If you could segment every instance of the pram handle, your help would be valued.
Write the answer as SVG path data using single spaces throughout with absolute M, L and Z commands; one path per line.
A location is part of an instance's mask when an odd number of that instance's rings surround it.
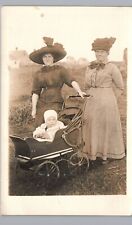
M 67 97 L 70 98 L 75 98 L 80 97 L 81 99 L 81 96 L 79 95 L 71 95 Z M 92 95 L 88 94 L 87 94 L 82 97 L 92 97 Z

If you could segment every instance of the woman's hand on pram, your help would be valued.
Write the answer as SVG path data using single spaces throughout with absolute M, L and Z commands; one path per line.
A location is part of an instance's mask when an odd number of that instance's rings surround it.
M 86 95 L 86 93 L 80 90 L 78 93 L 81 97 L 82 98 L 84 98 Z

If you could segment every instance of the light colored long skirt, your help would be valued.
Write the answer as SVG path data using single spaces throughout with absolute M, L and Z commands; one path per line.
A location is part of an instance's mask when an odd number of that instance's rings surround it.
M 120 159 L 124 157 L 125 153 L 123 141 L 122 130 L 119 112 L 116 98 L 112 89 L 113 88 L 91 88 L 89 92 L 88 93 L 94 96 L 88 99 L 87 99 L 84 105 L 83 116 L 83 124 L 82 131 L 83 139 L 84 143 L 83 152 L 87 153 L 89 158 L 92 160 L 96 160 L 96 157 L 100 157 L 104 160 L 108 159 L 106 158 L 111 158 Z

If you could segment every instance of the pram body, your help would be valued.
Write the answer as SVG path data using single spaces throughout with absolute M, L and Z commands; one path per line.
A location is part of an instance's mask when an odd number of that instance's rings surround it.
M 81 123 L 82 125 L 81 116 L 82 113 L 80 108 L 77 113 L 73 117 L 70 121 L 67 127 L 64 129 L 57 131 L 53 142 L 40 142 L 30 137 L 26 137 L 22 138 L 16 135 L 9 135 L 14 144 L 15 150 L 15 156 L 17 160 L 16 170 L 20 169 L 29 170 L 33 172 L 35 176 L 43 178 L 43 182 L 45 182 L 45 185 L 48 186 L 55 183 L 59 178 L 66 177 L 70 175 L 75 175 L 75 173 L 79 173 L 83 171 L 87 171 L 89 167 L 89 161 L 87 157 L 83 155 L 79 155 L 79 149 L 82 144 L 81 133 Z M 61 111 L 61 116 L 63 115 Z

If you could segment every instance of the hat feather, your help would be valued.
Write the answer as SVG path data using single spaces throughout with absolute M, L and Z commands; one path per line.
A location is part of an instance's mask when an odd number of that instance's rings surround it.
M 48 46 L 52 46 L 53 44 L 53 40 L 55 39 L 48 37 L 43 37 L 43 39 L 46 45 Z
M 62 44 L 58 43 L 54 43 L 54 46 L 60 49 L 64 49 Z

